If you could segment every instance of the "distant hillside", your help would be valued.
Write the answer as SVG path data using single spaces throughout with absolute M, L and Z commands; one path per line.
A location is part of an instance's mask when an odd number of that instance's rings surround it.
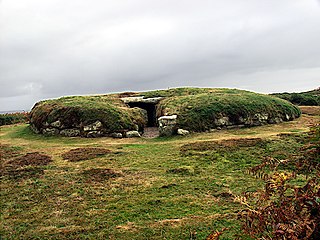
M 292 103 L 297 105 L 312 106 L 319 106 L 320 104 L 320 87 L 316 89 L 309 91 L 297 93 L 286 93 L 288 92 L 282 93 L 275 93 L 270 95 L 272 95 L 286 100 L 291 102 Z

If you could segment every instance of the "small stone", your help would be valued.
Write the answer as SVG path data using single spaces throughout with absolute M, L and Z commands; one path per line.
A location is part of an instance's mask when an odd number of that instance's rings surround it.
M 229 117 L 222 117 L 220 118 L 215 120 L 215 125 L 220 126 L 224 126 L 229 125 L 231 124 L 229 120 Z
M 128 138 L 141 137 L 140 133 L 137 131 L 129 131 L 127 132 L 126 133 L 126 137 Z
M 34 133 L 39 134 L 40 132 L 36 127 L 34 124 L 30 124 L 30 128 Z
M 100 130 L 103 126 L 103 125 L 100 121 L 96 121 L 95 123 L 85 126 L 84 126 L 83 130 L 86 131 L 95 131 Z
M 290 120 L 290 116 L 287 114 L 285 114 L 286 121 L 289 121 Z
M 123 137 L 122 133 L 111 133 L 110 136 L 114 138 L 123 138 Z
M 62 125 L 60 120 L 58 120 L 56 121 L 51 123 L 50 125 L 53 127 L 57 128 L 61 128 Z
M 42 132 L 44 135 L 51 136 L 57 135 L 59 134 L 59 130 L 58 130 L 54 128 L 45 128 L 47 129 L 43 129 Z
M 90 138 L 94 138 L 103 136 L 103 132 L 99 131 L 91 131 L 87 133 L 87 137 Z
M 68 137 L 75 137 L 80 135 L 80 130 L 76 129 L 65 129 L 60 131 L 60 135 L 62 135 Z
M 178 135 L 183 135 L 184 136 L 189 134 L 191 133 L 187 130 L 182 129 L 178 129 L 177 132 Z
M 134 126 L 134 129 L 137 131 L 139 131 L 139 127 L 136 123 Z

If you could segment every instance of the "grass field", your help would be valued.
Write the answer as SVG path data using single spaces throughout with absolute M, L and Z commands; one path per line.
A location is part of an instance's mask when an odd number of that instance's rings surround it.
M 97 139 L 52 137 L 46 137 L 32 133 L 25 123 L 0 127 L 1 179 L 1 214 L 0 239 L 204 239 L 214 230 L 219 230 L 225 227 L 230 228 L 220 239 L 234 239 L 234 235 L 240 233 L 240 225 L 236 215 L 243 207 L 232 199 L 244 192 L 254 192 L 263 187 L 263 181 L 247 174 L 247 169 L 261 162 L 262 158 L 268 156 L 284 159 L 298 153 L 310 124 L 320 122 L 320 115 L 309 114 L 306 108 L 304 114 L 298 119 L 280 124 L 241 129 L 224 130 L 195 134 L 185 137 L 146 139 L 121 139 L 101 138 Z M 304 181 L 302 176 L 299 181 Z

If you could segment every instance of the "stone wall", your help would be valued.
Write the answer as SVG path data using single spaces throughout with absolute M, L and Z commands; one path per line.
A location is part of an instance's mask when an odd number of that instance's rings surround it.
M 62 122 L 58 120 L 50 124 L 46 122 L 40 130 L 36 128 L 34 124 L 30 124 L 31 129 L 36 133 L 41 133 L 47 136 L 52 136 L 59 135 L 69 137 L 87 137 L 92 138 L 99 137 L 108 136 L 116 138 L 131 137 L 140 137 L 140 133 L 138 132 L 139 128 L 137 125 L 135 129 L 126 131 L 109 133 L 108 134 L 107 130 L 101 121 L 98 120 L 92 124 L 84 125 L 81 124 L 72 128 L 67 128 L 61 123 Z

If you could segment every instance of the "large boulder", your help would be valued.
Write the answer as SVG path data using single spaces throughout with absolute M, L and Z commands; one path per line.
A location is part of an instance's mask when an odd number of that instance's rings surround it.
M 137 131 L 129 131 L 127 132 L 126 133 L 126 137 L 129 138 L 141 137 L 140 133 Z
M 158 117 L 159 128 L 159 132 L 160 136 L 171 136 L 175 134 L 176 134 L 178 128 L 177 125 L 177 115 L 173 115 L 171 116 L 163 116 L 159 118 Z

